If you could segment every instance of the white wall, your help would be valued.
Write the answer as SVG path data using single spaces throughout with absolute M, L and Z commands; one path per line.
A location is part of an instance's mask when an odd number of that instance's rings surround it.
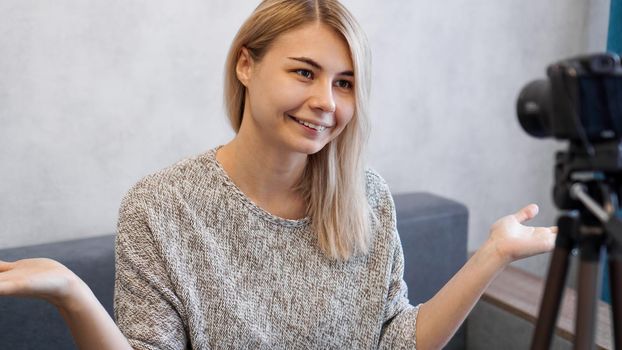
M 123 194 L 136 180 L 181 158 L 226 142 L 232 137 L 223 113 L 221 88 L 223 64 L 228 46 L 240 24 L 256 6 L 256 1 L 190 0 L 180 2 L 121 0 L 1 0 L 0 9 L 0 248 L 106 234 L 115 230 L 118 205 Z M 394 192 L 426 190 L 462 201 L 470 208 L 470 250 L 476 249 L 486 238 L 489 225 L 496 219 L 534 200 L 541 205 L 541 217 L 536 224 L 553 225 L 556 213 L 550 199 L 554 150 L 563 146 L 551 141 L 538 141 L 527 136 L 518 125 L 514 111 L 515 97 L 526 82 L 543 76 L 547 63 L 586 51 L 599 51 L 605 48 L 609 1 L 581 0 L 442 1 L 344 0 L 366 29 L 374 51 L 373 126 L 369 161 L 388 181 Z M 521 264 L 534 271 L 543 271 L 541 260 Z

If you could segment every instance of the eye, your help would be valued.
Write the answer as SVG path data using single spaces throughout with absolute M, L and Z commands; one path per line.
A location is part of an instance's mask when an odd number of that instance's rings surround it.
M 352 89 L 352 85 L 353 85 L 350 81 L 346 80 L 337 80 L 334 85 L 340 88 L 349 90 Z
M 307 79 L 313 79 L 313 72 L 309 71 L 311 70 L 303 69 L 298 69 L 293 72 Z

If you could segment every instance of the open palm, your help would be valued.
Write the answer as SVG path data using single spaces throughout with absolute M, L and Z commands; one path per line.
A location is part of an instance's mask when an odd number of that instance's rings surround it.
M 534 227 L 521 224 L 537 216 L 539 210 L 538 206 L 531 203 L 514 214 L 506 216 L 498 220 L 492 225 L 490 233 L 490 240 L 494 243 L 498 253 L 508 262 L 550 251 L 554 248 L 557 230 L 557 227 Z
M 56 261 L 44 258 L 37 258 L 35 259 L 26 259 L 13 262 L 8 262 L 0 261 L 0 296 L 10 296 L 33 297 L 43 299 L 56 305 L 59 305 L 67 295 L 69 289 L 72 283 L 79 281 L 78 277 L 63 265 Z

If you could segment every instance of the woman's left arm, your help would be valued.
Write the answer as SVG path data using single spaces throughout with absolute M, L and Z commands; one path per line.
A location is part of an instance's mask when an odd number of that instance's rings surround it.
M 557 227 L 533 227 L 522 225 L 522 223 L 536 216 L 539 208 L 534 204 L 530 204 L 514 214 L 501 218 L 492 226 L 489 239 L 480 248 L 440 291 L 432 298 L 421 306 L 417 319 L 416 340 L 418 350 L 439 349 L 446 345 L 462 323 L 493 279 L 512 261 L 550 251 L 554 248 Z

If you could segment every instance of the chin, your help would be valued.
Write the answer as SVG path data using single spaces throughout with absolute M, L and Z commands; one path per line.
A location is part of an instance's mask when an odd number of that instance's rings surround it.
M 305 153 L 303 154 L 310 155 L 315 154 L 321 151 L 328 144 L 314 144 L 309 143 L 305 144 L 300 144 L 295 147 L 296 151 L 300 153 Z

